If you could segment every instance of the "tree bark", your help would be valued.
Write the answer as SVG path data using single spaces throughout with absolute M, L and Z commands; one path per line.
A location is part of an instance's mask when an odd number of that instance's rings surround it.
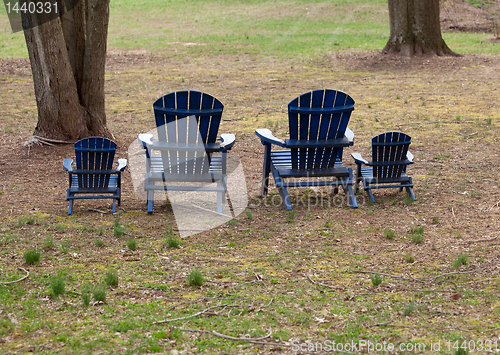
M 457 55 L 446 44 L 441 35 L 439 8 L 439 0 L 388 0 L 390 24 L 390 37 L 383 51 L 385 53 L 400 53 L 407 56 L 430 54 L 442 56 L 445 55 Z
M 106 41 L 109 16 L 109 0 L 81 0 L 72 10 L 53 20 L 47 21 L 39 17 L 34 19 L 23 13 L 23 25 L 32 71 L 38 110 L 38 122 L 33 135 L 47 138 L 65 140 L 75 140 L 90 136 L 100 136 L 109 137 L 111 133 L 107 130 L 104 100 L 104 76 L 106 53 Z M 37 26 L 30 28 L 29 23 L 37 22 Z

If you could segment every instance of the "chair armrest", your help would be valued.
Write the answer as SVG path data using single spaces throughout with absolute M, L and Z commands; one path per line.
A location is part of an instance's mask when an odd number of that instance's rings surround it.
M 144 133 L 138 135 L 138 141 L 142 148 L 147 149 L 148 145 L 152 145 L 153 143 L 153 136 L 152 134 L 148 134 Z
M 407 158 L 412 164 L 414 159 L 414 158 L 413 154 L 409 151 L 407 151 Z
M 354 138 L 354 134 L 353 131 L 348 128 L 346 128 L 345 135 L 347 139 L 348 139 L 350 143 L 352 143 Z
M 235 135 L 233 134 L 221 134 L 220 139 L 221 140 L 220 147 L 220 151 L 225 151 L 230 150 L 233 146 L 235 142 Z
M 362 158 L 361 154 L 359 153 L 351 153 L 351 155 L 355 161 L 356 164 L 362 164 L 369 165 L 369 162 Z
M 278 138 L 273 136 L 272 132 L 268 129 L 256 129 L 255 133 L 261 140 L 262 144 L 264 144 L 268 143 L 277 145 L 282 147 L 286 147 L 286 145 L 284 141 Z
M 66 171 L 71 173 L 73 171 L 72 167 L 73 161 L 73 159 L 64 159 L 63 162 L 63 166 Z
M 117 169 L 118 171 L 122 171 L 126 168 L 127 164 L 127 159 L 118 159 L 118 165 Z

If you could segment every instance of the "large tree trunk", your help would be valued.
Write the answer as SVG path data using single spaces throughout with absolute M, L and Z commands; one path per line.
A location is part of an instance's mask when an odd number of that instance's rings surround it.
M 443 39 L 441 34 L 439 8 L 439 0 L 388 0 L 390 23 L 390 37 L 383 51 L 385 53 L 396 52 L 408 56 L 425 54 L 446 55 L 456 55 L 446 44 Z
M 24 32 L 30 59 L 38 110 L 38 121 L 34 134 L 42 137 L 55 139 L 74 140 L 89 136 L 110 136 L 106 123 L 104 100 L 104 76 L 106 52 L 106 42 L 109 13 L 109 0 L 80 0 L 74 9 L 51 21 L 46 21 L 42 18 L 33 19 L 28 15 L 23 15 Z M 39 26 L 28 26 L 33 22 Z

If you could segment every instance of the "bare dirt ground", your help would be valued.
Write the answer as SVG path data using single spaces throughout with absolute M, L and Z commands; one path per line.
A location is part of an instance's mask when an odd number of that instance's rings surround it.
M 169 253 L 155 248 L 173 219 L 169 205 L 156 204 L 153 216 L 146 215 L 146 203 L 135 196 L 128 169 L 124 175 L 122 204 L 117 213 L 135 236 L 153 248 L 124 253 L 120 238 L 108 234 L 108 249 L 96 252 L 90 235 L 71 229 L 73 225 L 113 225 L 109 201 L 75 202 L 73 217 L 68 217 L 65 196 L 67 176 L 62 167 L 62 159 L 73 157 L 73 144 L 25 148 L 22 144 L 29 139 L 36 123 L 36 105 L 28 59 L 0 60 L 0 143 L 0 231 L 5 236 L 16 228 L 21 238 L 0 257 L 4 270 L 15 270 L 22 262 L 22 251 L 36 242 L 43 224 L 52 221 L 70 229 L 52 230 L 56 242 L 69 239 L 78 252 L 73 257 L 52 250 L 56 260 L 46 260 L 36 269 L 40 272 L 78 260 L 81 265 L 91 269 L 103 263 L 137 262 L 136 270 L 141 269 L 143 260 L 153 260 L 155 269 L 176 270 L 177 276 L 162 276 L 179 298 L 191 293 L 179 280 L 193 265 L 203 268 L 214 281 L 207 289 L 230 293 L 239 287 L 224 283 L 228 269 L 250 282 L 255 263 L 282 278 L 282 283 L 308 285 L 306 276 L 311 273 L 326 282 L 352 291 L 345 296 L 370 293 L 369 276 L 350 273 L 348 278 L 333 279 L 334 272 L 348 267 L 394 274 L 423 276 L 454 272 L 450 265 L 459 253 L 467 253 L 469 279 L 435 281 L 441 291 L 419 298 L 421 317 L 413 320 L 412 327 L 403 327 L 386 339 L 434 339 L 456 327 L 468 337 L 498 338 L 499 287 L 500 169 L 499 118 L 500 58 L 487 56 L 401 58 L 385 56 L 376 52 L 331 54 L 314 63 L 279 62 L 242 56 L 238 58 L 219 56 L 202 63 L 197 57 L 175 60 L 147 55 L 140 51 L 111 50 L 107 63 L 106 89 L 109 126 L 119 147 L 118 158 L 127 158 L 127 149 L 140 133 L 154 128 L 151 105 L 160 96 L 175 90 L 192 89 L 211 93 L 225 104 L 224 119 L 219 133 L 234 132 L 238 140 L 232 152 L 240 157 L 244 168 L 252 219 L 240 215 L 237 225 L 226 225 L 188 238 L 196 252 L 181 254 L 175 264 L 165 264 Z M 343 90 L 355 98 L 356 107 L 349 125 L 356 135 L 354 146 L 345 152 L 345 164 L 354 168 L 349 153 L 357 151 L 370 158 L 370 137 L 385 131 L 402 130 L 412 137 L 411 150 L 417 160 L 407 171 L 414 179 L 417 203 L 409 203 L 398 190 L 375 191 L 376 204 L 366 204 L 364 194 L 358 195 L 359 209 L 353 210 L 345 206 L 315 206 L 309 209 L 293 200 L 295 215 L 288 214 L 279 206 L 264 206 L 259 195 L 263 147 L 252 131 L 259 127 L 276 127 L 276 136 L 287 137 L 286 105 L 293 98 L 309 90 L 326 87 Z M 284 318 L 282 326 L 304 336 L 321 337 L 322 331 L 343 331 L 332 314 L 309 326 L 311 331 L 300 330 L 300 323 L 288 323 Z M 109 297 L 117 301 L 136 295 L 138 299 L 157 299 L 159 290 L 137 294 L 136 286 L 124 286 Z M 385 292 L 399 292 L 403 300 L 413 299 L 412 285 L 399 288 L 395 281 L 386 283 Z M 476 20 L 468 14 L 463 29 L 459 23 L 460 16 L 449 8 L 455 29 L 471 30 Z M 24 343 L 23 335 L 8 333 L 1 341 L 11 348 Z M 424 243 L 413 243 L 409 235 L 412 227 L 425 226 Z M 32 215 L 44 221 L 35 227 L 15 225 L 18 219 Z M 273 295 L 274 282 L 264 276 L 262 293 Z M 366 303 L 353 301 L 353 314 L 366 313 Z M 396 240 L 384 239 L 383 232 L 387 227 L 395 230 Z M 302 259 L 290 262 L 289 251 L 300 251 Z M 400 311 L 389 323 L 407 322 Z M 484 290 L 485 294 L 472 301 L 471 290 Z M 404 255 L 415 256 L 416 263 L 404 263 Z M 226 247 L 230 241 L 237 241 L 241 249 Z M 303 196 L 325 191 L 296 191 Z M 57 342 L 50 345 L 56 349 L 65 347 Z M 216 254 L 208 249 L 214 244 Z

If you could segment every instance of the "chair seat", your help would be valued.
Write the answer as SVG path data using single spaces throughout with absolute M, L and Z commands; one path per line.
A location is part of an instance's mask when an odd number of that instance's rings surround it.
M 170 173 L 165 174 L 164 167 L 164 161 L 162 157 L 158 156 L 154 156 L 150 158 L 150 172 L 145 175 L 147 179 L 157 181 L 180 182 L 215 182 L 220 180 L 223 178 L 222 167 L 222 157 L 218 156 L 212 156 L 208 172 L 203 173 L 205 161 L 203 158 L 195 158 L 192 160 L 192 164 L 183 164 L 183 166 L 179 166 L 179 158 L 176 159 L 177 166 L 173 169 L 178 173 L 174 174 Z M 169 170 L 172 171 L 172 163 L 170 157 L 167 158 Z
M 339 158 L 337 158 L 333 168 L 319 169 L 307 169 L 297 170 L 292 168 L 292 154 L 291 150 L 278 150 L 276 151 L 271 151 L 271 163 L 274 171 L 275 169 L 281 177 L 294 177 L 298 178 L 303 177 L 320 177 L 336 175 L 337 176 L 349 176 L 349 172 L 348 168 L 344 166 Z M 297 158 L 300 153 L 297 151 Z M 306 160 L 308 155 L 306 153 Z
M 375 177 L 373 175 L 373 167 L 368 166 L 370 167 L 362 167 L 360 170 L 361 176 L 362 176 L 365 183 L 372 184 L 398 183 L 408 183 L 412 180 L 403 172 L 402 172 L 400 177 L 383 178 Z

